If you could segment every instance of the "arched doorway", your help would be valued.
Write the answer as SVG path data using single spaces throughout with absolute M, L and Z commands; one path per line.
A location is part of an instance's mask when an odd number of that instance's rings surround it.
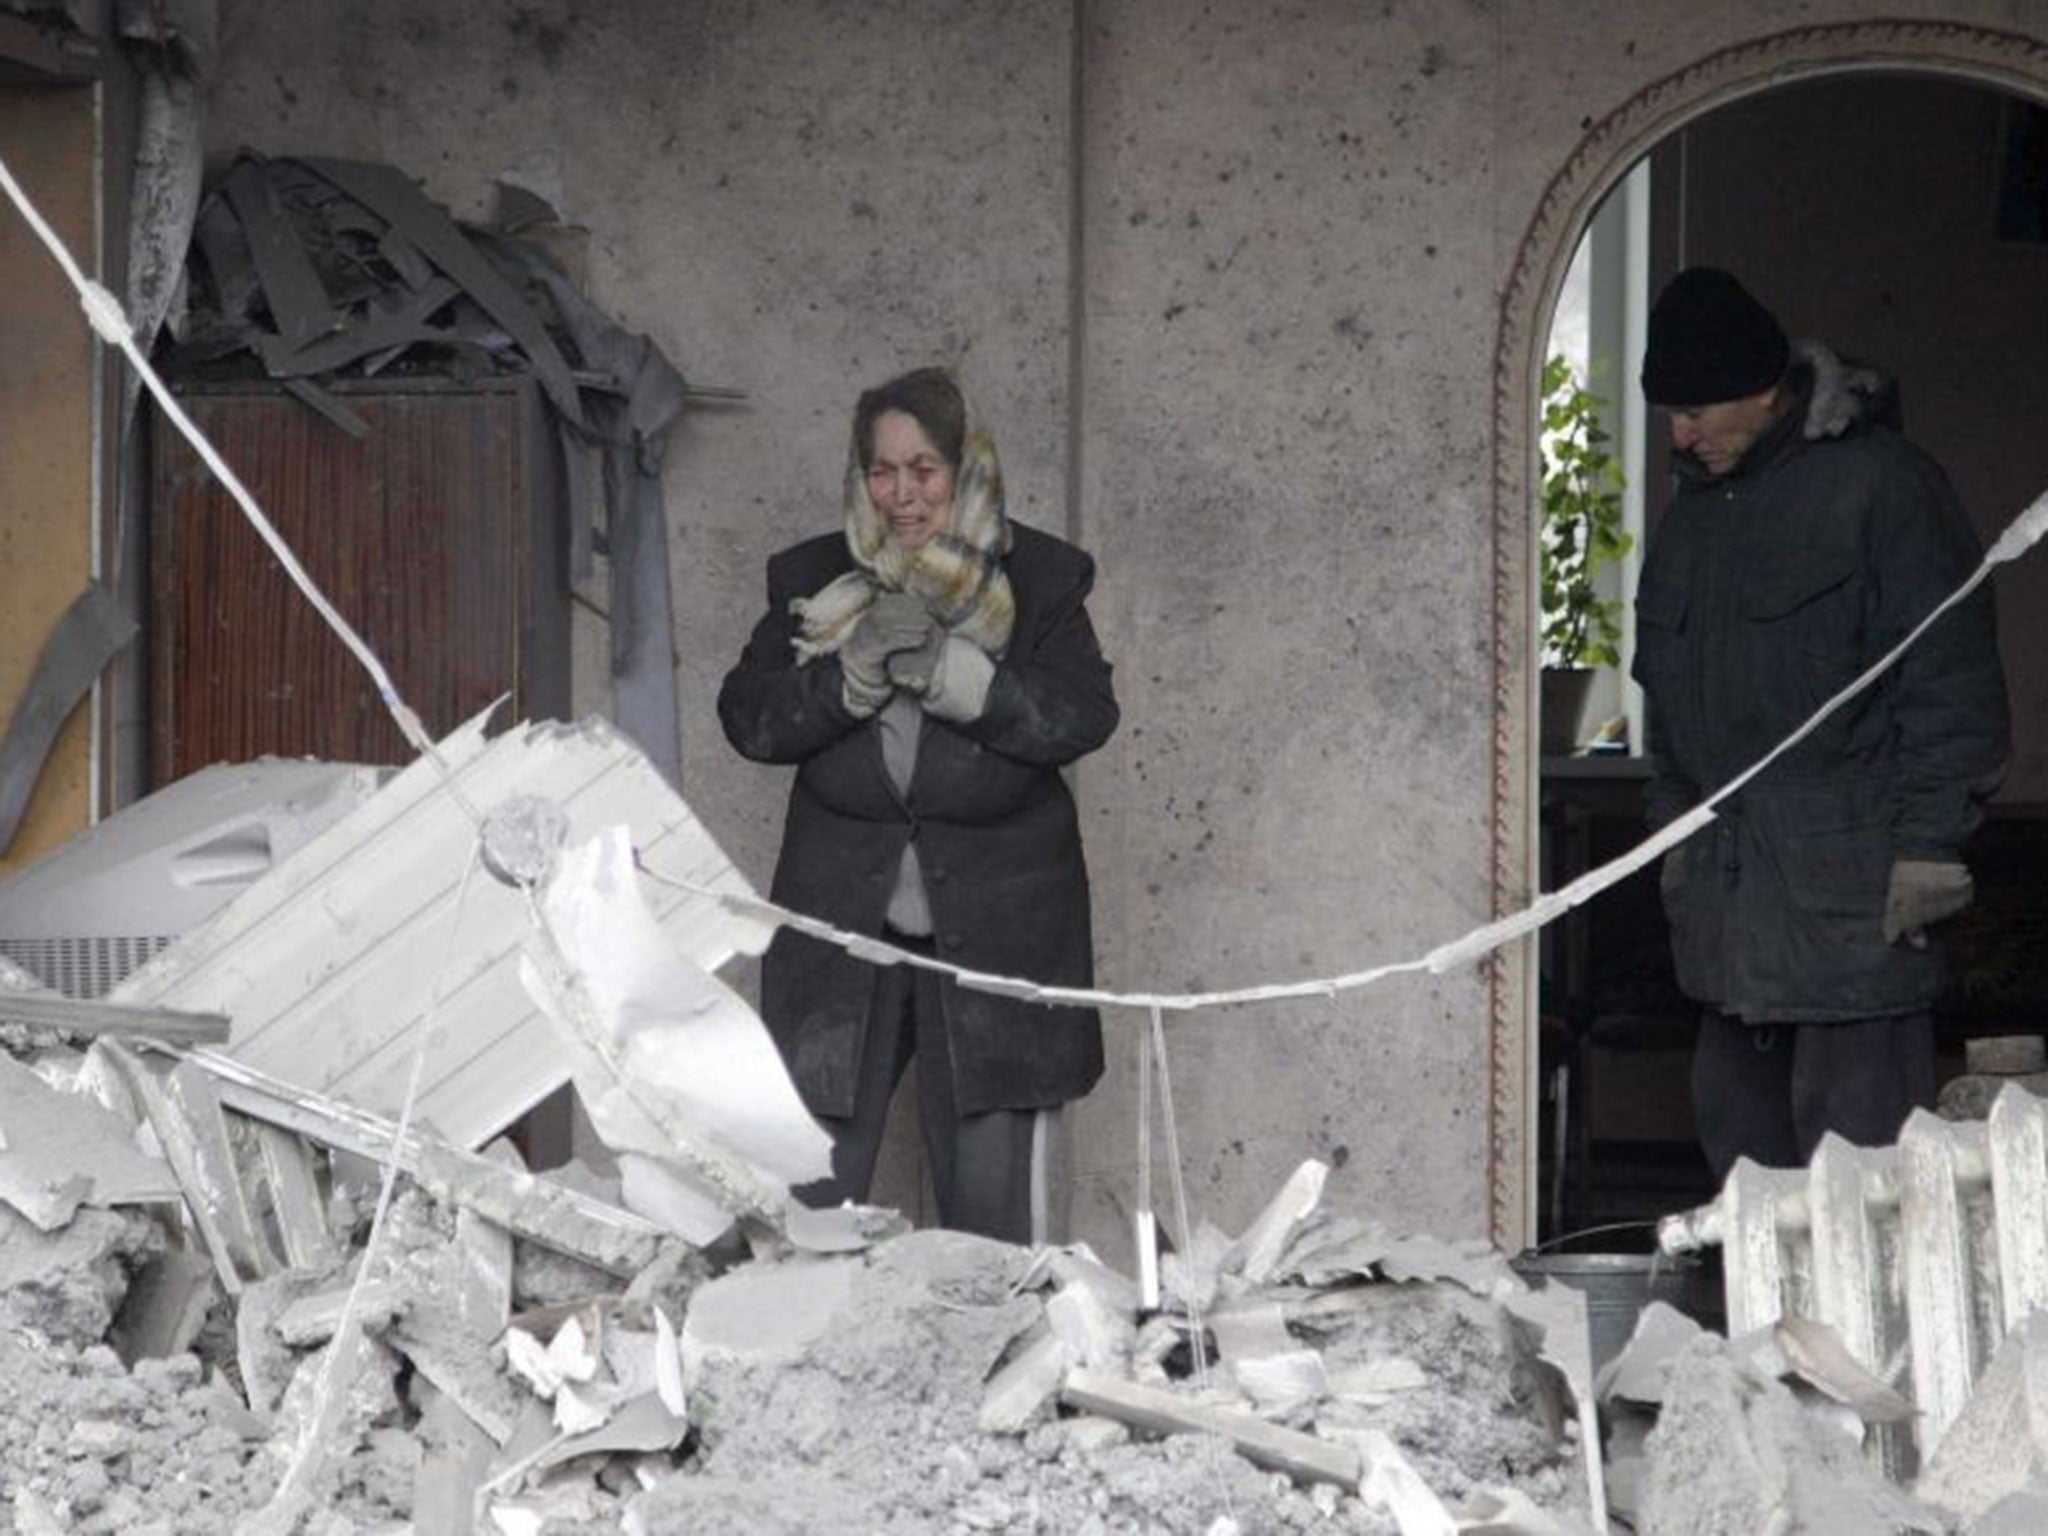
M 2031 39 L 1956 24 L 1891 22 L 1797 29 L 1723 50 L 1644 89 L 1591 128 L 1547 188 L 1518 250 L 1503 293 L 1495 361 L 1494 557 L 1495 781 L 1493 836 L 1494 907 L 1500 914 L 1518 909 L 1538 882 L 1536 827 L 1540 793 L 1534 727 L 1536 686 L 1534 537 L 1531 518 L 1536 467 L 1535 393 L 1558 293 L 1579 238 L 1600 203 L 1630 168 L 1681 130 L 1708 123 L 1741 103 L 1837 78 L 1902 75 L 1945 79 L 2036 103 L 2048 98 L 2048 48 Z M 1532 948 L 1502 958 L 1492 988 L 1490 1158 L 1493 1236 L 1507 1247 L 1518 1246 L 1536 1231 L 1535 1133 L 1538 1120 L 1537 976 Z M 2017 504 L 1982 508 L 1995 527 L 2017 509 Z M 1684 258 L 1737 264 L 1727 252 L 1694 251 Z M 2038 258 L 2048 271 L 2048 247 L 2018 259 Z M 1987 207 L 1982 239 L 1994 239 Z M 1819 330 L 1842 321 L 1825 313 Z

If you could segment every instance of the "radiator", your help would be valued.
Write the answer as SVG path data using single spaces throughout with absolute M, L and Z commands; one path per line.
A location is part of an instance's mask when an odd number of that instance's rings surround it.
M 1674 1254 L 1718 1245 L 1722 1248 L 1728 1335 L 1733 1338 L 1791 1315 L 1829 1324 L 1858 1361 L 1917 1405 L 1917 1420 L 1872 1434 L 1870 1448 L 1894 1479 L 1909 1481 L 1963 1409 L 2008 1327 L 2048 1304 L 2048 1101 L 2009 1084 L 1996 1099 L 1987 1122 L 1950 1122 L 1916 1111 L 1893 1146 L 1866 1150 L 1829 1135 L 1805 1169 L 1775 1170 L 1740 1161 L 1714 1202 L 1660 1222 L 1660 1247 Z

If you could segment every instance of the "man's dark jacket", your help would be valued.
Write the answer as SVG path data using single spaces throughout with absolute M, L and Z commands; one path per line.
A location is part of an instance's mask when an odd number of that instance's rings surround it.
M 1638 589 L 1635 676 L 1647 692 L 1655 756 L 1650 820 L 1660 826 L 1758 760 L 1902 638 L 1978 566 L 1980 547 L 1940 467 L 1889 428 L 1863 425 L 1836 439 L 1805 440 L 1797 404 L 1720 480 L 1687 454 L 1675 456 L 1680 486 L 1654 533 Z M 1718 820 L 1675 851 L 1664 890 L 1680 984 L 1689 995 L 1748 1021 L 1824 1022 L 1898 1015 L 1928 1007 L 1945 983 L 1938 948 L 1885 943 L 1881 923 L 1894 860 L 1959 861 L 1976 815 L 1972 801 L 1995 785 L 2009 749 L 2006 695 L 1987 590 L 1941 618 L 1896 666 L 1721 808 Z
M 899 795 L 885 768 L 879 726 L 847 711 L 837 655 L 797 665 L 790 600 L 811 595 L 854 566 L 842 534 L 823 535 L 778 553 L 768 563 L 768 609 L 720 691 L 719 714 L 730 742 L 760 763 L 797 764 L 772 899 L 860 935 L 879 935 L 906 843 L 915 837 L 940 958 L 969 968 L 1067 986 L 1093 983 L 1089 892 L 1075 805 L 1058 769 L 1107 741 L 1119 718 L 1110 676 L 1083 604 L 1093 583 L 1093 559 L 1064 541 L 1012 523 L 1013 546 L 1004 563 L 1016 605 L 1012 640 L 994 670 L 982 717 L 957 725 L 925 716 L 910 791 Z M 1087 1093 L 1103 1070 L 1100 1021 L 1092 1009 L 1041 1006 L 948 984 L 942 989 L 958 1113 L 1051 1106 Z M 809 1108 L 822 1116 L 851 1114 L 874 970 L 835 947 L 784 929 L 764 959 L 761 1008 Z

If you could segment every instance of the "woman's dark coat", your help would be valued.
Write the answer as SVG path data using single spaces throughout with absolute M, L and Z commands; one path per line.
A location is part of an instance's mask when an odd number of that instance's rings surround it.
M 1093 559 L 1064 542 L 1013 522 L 1013 548 L 1004 562 L 1016 604 L 1012 640 L 996 666 L 981 718 L 957 725 L 925 716 L 910 791 L 898 794 L 884 766 L 879 726 L 846 710 L 836 655 L 797 665 L 790 600 L 814 594 L 854 566 L 842 534 L 819 536 L 775 555 L 768 563 L 768 608 L 719 693 L 719 714 L 730 742 L 750 760 L 797 766 L 772 893 L 774 901 L 863 936 L 879 935 L 906 842 L 915 838 L 931 907 L 937 955 L 962 967 L 1066 985 L 1092 984 L 1092 937 L 1088 886 L 1074 802 L 1058 769 L 1104 743 L 1119 720 L 1110 675 L 1083 605 L 1093 582 Z M 957 1107 L 961 1114 L 1052 1105 L 1086 1094 L 1103 1070 L 1099 1019 L 1092 1009 L 1045 1007 L 947 984 L 943 993 Z M 850 1115 L 872 988 L 873 968 L 832 946 L 784 929 L 763 962 L 762 1012 L 810 1109 L 819 1115 Z
M 1661 825 L 1757 761 L 1899 641 L 1978 565 L 1979 545 L 1940 467 L 1893 431 L 1867 425 L 1836 439 L 1806 441 L 1796 408 L 1760 439 L 1726 478 L 1714 479 L 1688 454 L 1675 457 L 1681 485 L 1654 533 L 1638 588 L 1635 674 L 1649 701 L 1656 773 L 1649 790 L 1652 825 Z M 1895 860 L 1958 861 L 1977 813 L 1972 802 L 1995 784 L 2008 750 L 2007 703 L 1988 592 L 1981 592 L 1935 624 L 1895 667 L 1719 809 L 1717 820 L 1674 851 L 1664 890 L 1680 984 L 1689 995 L 1751 1022 L 1828 1022 L 1896 1015 L 1928 1007 L 1945 983 L 1938 949 L 1886 942 L 1882 930 L 1890 871 Z

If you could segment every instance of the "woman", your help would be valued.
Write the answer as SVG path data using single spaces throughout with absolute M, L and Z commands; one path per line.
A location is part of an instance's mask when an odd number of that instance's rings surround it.
M 773 899 L 862 936 L 880 936 L 964 967 L 1072 986 L 1093 980 L 1089 894 L 1074 803 L 1058 769 L 1104 743 L 1119 720 L 1109 674 L 1084 606 L 1094 576 L 1091 557 L 1061 540 L 1007 521 L 993 441 L 973 423 L 950 374 L 924 368 L 863 393 L 855 408 L 842 529 L 779 552 L 768 563 L 768 609 L 720 691 L 719 712 L 729 741 L 750 760 L 796 765 Z M 833 1177 L 798 1192 L 814 1205 L 866 1197 L 893 1090 L 915 1052 L 926 1151 L 943 1225 L 1021 1243 L 1047 1238 L 1045 1160 L 1060 1105 L 1087 1092 L 1103 1069 L 1099 1020 L 1091 1009 L 1043 1007 L 955 986 L 949 978 L 903 966 L 872 967 L 833 946 L 783 930 L 763 963 L 762 1010 L 809 1107 L 835 1138 Z

